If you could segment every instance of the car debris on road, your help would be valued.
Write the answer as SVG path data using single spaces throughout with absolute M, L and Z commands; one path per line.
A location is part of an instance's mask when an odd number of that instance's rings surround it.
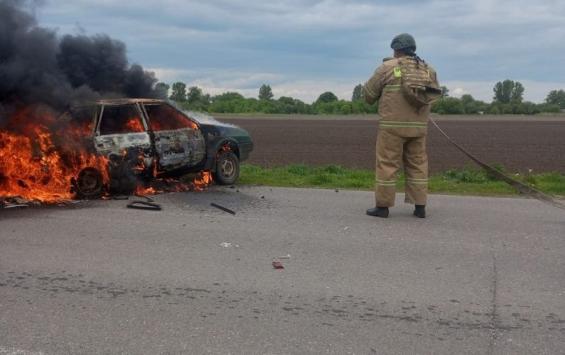
M 135 200 L 128 204 L 127 205 L 126 207 L 132 209 L 138 209 L 152 211 L 161 211 L 162 209 L 161 205 L 158 204 L 153 202 L 143 201 L 139 200 Z
M 272 265 L 274 268 L 275 269 L 281 270 L 285 268 L 284 267 L 281 261 L 275 259 L 275 260 L 272 261 Z
M 213 203 L 209 204 L 213 207 L 214 207 L 230 214 L 235 215 L 236 215 L 236 212 L 228 208 L 222 206 L 215 203 Z

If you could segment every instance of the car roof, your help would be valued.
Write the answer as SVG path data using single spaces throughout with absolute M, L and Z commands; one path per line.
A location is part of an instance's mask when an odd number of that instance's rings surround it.
M 159 99 L 141 98 L 121 98 L 119 99 L 106 99 L 98 100 L 97 99 L 96 104 L 101 105 L 120 105 L 140 103 L 147 104 L 157 104 L 168 103 L 166 102 L 168 101 Z

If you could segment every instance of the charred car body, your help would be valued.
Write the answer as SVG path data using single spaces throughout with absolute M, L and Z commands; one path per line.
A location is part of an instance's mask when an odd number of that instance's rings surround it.
M 97 153 L 108 158 L 109 188 L 111 193 L 131 193 L 140 181 L 149 181 L 156 177 L 181 175 L 192 172 L 209 171 L 213 174 L 215 181 L 220 184 L 233 184 L 239 177 L 239 163 L 248 157 L 253 148 L 253 143 L 248 133 L 244 129 L 208 118 L 200 119 L 182 112 L 166 101 L 150 99 L 114 99 L 98 101 L 94 109 L 89 111 L 94 115 L 91 126 L 93 145 Z M 82 171 L 73 185 L 78 195 L 82 197 L 92 197 L 100 194 L 103 189 L 100 173 L 92 170 Z

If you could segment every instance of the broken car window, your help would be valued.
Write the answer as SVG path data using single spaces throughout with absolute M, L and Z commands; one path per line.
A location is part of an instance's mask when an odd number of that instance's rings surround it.
M 104 109 L 100 125 L 100 134 L 104 135 L 109 134 L 132 133 L 144 132 L 145 130 L 138 111 L 134 105 L 121 105 L 117 106 L 105 106 Z
M 171 130 L 187 128 L 196 129 L 197 125 L 181 113 L 169 105 L 158 104 L 156 105 L 144 105 L 150 121 L 150 125 L 153 131 Z

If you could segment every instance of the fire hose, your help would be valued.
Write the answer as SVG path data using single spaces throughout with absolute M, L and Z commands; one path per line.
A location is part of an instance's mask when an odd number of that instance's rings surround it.
M 469 152 L 456 142 L 441 129 L 434 119 L 430 117 L 430 120 L 437 130 L 455 147 L 483 169 L 493 176 L 515 188 L 520 193 L 526 195 L 557 208 L 564 209 L 565 211 L 565 204 L 562 203 L 554 199 L 553 197 L 546 194 L 529 185 L 523 183 L 513 178 L 508 176 L 500 171 L 482 161 Z

